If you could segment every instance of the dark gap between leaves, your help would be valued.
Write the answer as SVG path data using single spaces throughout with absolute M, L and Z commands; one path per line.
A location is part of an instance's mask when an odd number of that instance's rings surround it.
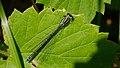
M 35 10 L 39 13 L 40 12 L 44 9 L 44 4 L 38 4 L 38 3 L 34 5 Z
M 110 5 L 106 4 L 105 3 L 106 8 L 105 6 L 105 11 L 104 15 L 99 12 L 96 12 L 96 15 L 92 22 L 92 24 L 99 25 L 100 27 L 99 32 L 109 32 L 108 39 L 109 40 L 114 41 L 112 42 L 118 43 L 119 31 L 119 11 L 112 9 Z

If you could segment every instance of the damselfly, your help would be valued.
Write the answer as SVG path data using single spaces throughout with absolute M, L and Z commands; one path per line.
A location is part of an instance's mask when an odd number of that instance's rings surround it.
M 45 46 L 45 44 L 46 46 L 48 42 L 59 32 L 62 28 L 68 24 L 69 24 L 70 20 L 73 20 L 73 18 L 71 14 L 67 13 L 67 15 L 62 21 L 56 30 L 48 36 L 48 37 L 44 42 L 44 43 L 37 48 L 27 59 L 26 62 L 30 63 L 38 54 Z

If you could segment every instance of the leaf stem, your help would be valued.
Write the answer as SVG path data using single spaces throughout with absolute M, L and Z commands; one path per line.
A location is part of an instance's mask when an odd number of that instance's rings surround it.
M 1 0 L 0 1 L 0 16 L 2 23 L 1 21 L 2 28 L 7 38 L 9 46 L 11 52 L 11 56 L 14 58 L 15 62 L 17 65 L 16 64 L 17 68 L 22 68 L 22 66 L 18 53 L 14 39 L 10 30 L 10 27 L 9 27 L 7 19 L 4 11 L 3 8 L 1 1 Z
M 119 12 L 119 46 L 120 44 L 120 10 Z

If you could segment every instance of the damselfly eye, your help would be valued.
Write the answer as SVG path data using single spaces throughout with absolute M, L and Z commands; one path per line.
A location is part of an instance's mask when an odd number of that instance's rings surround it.
M 69 15 L 70 20 L 74 20 L 72 15 L 69 13 L 66 14 Z
M 55 10 L 55 8 L 52 8 L 53 13 Z

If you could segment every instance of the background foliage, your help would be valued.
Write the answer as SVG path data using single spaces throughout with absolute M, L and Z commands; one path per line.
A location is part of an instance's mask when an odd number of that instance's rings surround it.
M 36 0 L 36 3 L 40 4 L 44 4 L 44 8 L 39 14 L 35 9 L 34 10 L 35 5 L 33 5 L 34 7 L 30 7 L 22 13 L 19 11 L 15 9 L 12 13 L 11 15 L 8 19 L 11 31 L 15 40 L 14 42 L 15 42 L 18 47 L 15 48 L 21 51 L 18 51 L 18 54 L 22 54 L 19 60 L 23 58 L 23 61 L 21 61 L 22 67 L 29 68 L 33 65 L 25 62 L 27 57 L 47 38 L 47 36 L 55 30 L 61 21 L 68 12 L 73 15 L 75 21 L 71 21 L 69 25 L 64 28 L 47 44 L 45 48 L 43 48 L 39 55 L 33 60 L 33 64 L 39 68 L 47 68 L 49 67 L 54 68 L 58 67 L 59 68 L 80 68 L 78 67 L 87 68 L 113 68 L 112 65 L 116 60 L 116 51 L 118 47 L 118 45 L 113 42 L 109 40 L 107 40 L 108 34 L 108 33 L 99 32 L 99 26 L 92 24 L 90 24 L 95 16 L 96 12 L 100 12 L 104 15 L 105 7 L 105 3 L 111 4 L 110 3 L 112 2 L 109 0 L 68 0 Z M 0 66 L 4 68 L 20 68 L 16 65 L 18 64 L 13 57 L 13 53 L 11 53 L 11 49 L 10 48 L 6 50 L 10 53 L 10 55 L 7 60 L 0 60 Z M 6 34 L 2 35 L 4 36 L 5 44 L 9 47 L 9 42 L 6 37 Z M 5 32 L 4 28 L 3 31 Z M 55 11 L 52 10 L 54 9 Z

